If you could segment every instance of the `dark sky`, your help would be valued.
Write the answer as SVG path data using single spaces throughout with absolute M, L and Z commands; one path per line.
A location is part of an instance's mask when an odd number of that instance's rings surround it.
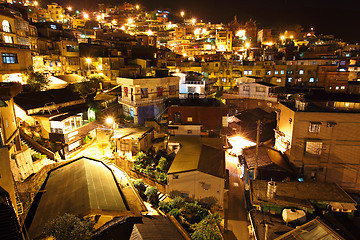
M 228 23 L 236 14 L 240 21 L 245 21 L 251 17 L 263 26 L 281 26 L 295 24 L 299 24 L 306 28 L 314 27 L 317 33 L 332 34 L 347 41 L 360 42 L 360 0 L 260 0 L 165 0 L 128 0 L 129 3 L 138 3 L 145 6 L 149 9 L 160 8 L 169 8 L 176 12 L 184 10 L 192 16 L 205 21 Z M 70 2 L 73 7 L 82 8 L 95 7 L 97 3 L 103 3 L 107 4 L 124 2 L 117 0 L 61 0 L 57 1 L 63 6 Z

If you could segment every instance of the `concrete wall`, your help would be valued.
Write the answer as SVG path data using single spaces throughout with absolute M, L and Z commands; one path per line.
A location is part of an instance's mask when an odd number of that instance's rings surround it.
M 285 134 L 285 138 L 290 141 L 289 150 L 286 152 L 290 160 L 304 175 L 304 179 L 314 179 L 322 181 L 339 183 L 338 184 L 347 190 L 360 191 L 360 113 L 342 113 L 320 112 L 295 112 L 283 106 L 278 124 L 279 130 Z M 310 154 L 307 150 L 307 145 L 310 142 L 318 142 L 322 145 L 319 149 L 319 154 Z M 319 132 L 309 132 L 310 122 L 317 122 L 321 123 Z M 279 142 L 277 136 L 275 148 L 283 151 Z M 288 122 L 291 117 L 292 123 Z
M 223 203 L 223 199 L 225 183 L 224 179 L 220 178 L 194 170 L 194 171 L 180 173 L 174 174 L 169 174 L 168 176 L 167 193 L 170 194 L 174 191 L 178 191 L 184 194 L 187 194 L 188 197 L 198 201 L 204 200 L 206 198 L 214 198 L 218 200 L 217 204 L 222 207 Z

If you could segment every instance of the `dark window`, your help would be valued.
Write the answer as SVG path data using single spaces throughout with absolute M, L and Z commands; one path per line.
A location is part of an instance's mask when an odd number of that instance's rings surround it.
M 148 88 L 141 88 L 141 98 L 148 98 Z
M 175 113 L 174 116 L 174 123 L 181 123 L 181 113 Z
M 169 86 L 169 95 L 176 95 L 176 86 Z
M 2 60 L 4 64 L 14 64 L 18 63 L 17 54 L 7 53 L 2 53 Z
M 157 95 L 158 97 L 163 96 L 163 87 L 157 87 Z

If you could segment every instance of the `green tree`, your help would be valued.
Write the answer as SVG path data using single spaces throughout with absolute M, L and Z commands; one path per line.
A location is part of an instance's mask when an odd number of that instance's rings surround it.
M 156 168 L 159 171 L 163 172 L 167 172 L 168 168 L 168 163 L 166 158 L 165 157 L 161 157 L 158 162 L 158 164 Z
M 218 224 L 220 224 L 221 220 L 221 218 L 219 214 L 213 214 L 209 215 L 205 218 L 199 223 L 192 225 L 192 229 L 195 231 L 191 234 L 191 238 L 195 240 L 218 240 L 222 239 L 221 233 L 220 232 L 218 228 Z
M 84 220 L 79 218 L 74 215 L 70 214 L 65 214 L 54 219 L 50 221 L 46 224 L 43 232 L 45 236 L 53 236 L 57 240 L 86 240 L 91 239 L 92 234 L 94 230 L 94 221 Z
M 160 182 L 165 183 L 167 182 L 167 174 L 162 172 L 159 173 L 158 171 L 156 175 L 155 173 L 156 179 L 156 180 Z
M 178 197 L 173 198 L 170 203 L 171 204 L 171 208 L 175 208 L 180 209 L 185 205 L 185 201 L 182 197 L 176 196 Z
M 182 210 L 184 216 L 190 224 L 198 223 L 199 222 L 203 219 L 209 214 L 207 210 L 201 206 L 198 202 L 193 202 L 195 203 L 185 203 L 185 204 L 181 210 Z
M 146 200 L 146 196 L 145 194 L 146 188 L 145 184 L 142 179 L 138 179 L 134 181 L 134 186 L 137 190 L 140 196 L 143 200 Z
M 26 71 L 27 79 L 27 83 L 31 90 L 32 91 L 41 91 L 46 89 L 50 82 L 50 80 L 43 74 L 39 72 L 36 72 L 32 69 L 34 68 L 29 68 L 27 72 Z
M 169 213 L 169 215 L 173 216 L 179 221 L 180 221 L 180 217 L 182 214 L 182 213 L 179 209 L 176 208 L 172 209 Z
M 102 85 L 103 81 L 103 77 L 100 75 L 91 75 L 88 79 L 84 78 L 81 83 L 78 83 L 75 87 L 75 91 L 76 91 L 84 98 L 86 98 L 91 94 L 95 93 L 100 87 L 100 82 Z
M 166 213 L 169 213 L 172 209 L 170 203 L 171 202 L 165 202 L 163 201 L 159 203 L 160 210 L 161 210 Z
M 155 187 L 148 187 L 145 192 L 145 194 L 147 197 L 148 202 L 153 206 L 157 207 L 159 203 L 158 193 L 158 189 Z

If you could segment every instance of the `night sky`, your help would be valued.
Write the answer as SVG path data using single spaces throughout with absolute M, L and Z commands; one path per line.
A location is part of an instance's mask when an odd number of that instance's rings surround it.
M 142 0 L 136 1 L 132 0 L 128 0 L 129 3 L 138 3 L 145 6 L 149 9 L 161 8 L 163 9 L 168 8 L 176 12 L 184 10 L 192 16 L 205 21 L 229 23 L 236 14 L 240 21 L 245 21 L 251 17 L 255 20 L 262 26 L 279 26 L 295 24 L 301 24 L 306 30 L 314 26 L 316 33 L 332 34 L 347 41 L 360 42 L 360 0 L 354 0 L 275 0 L 187 0 Z M 65 5 L 69 3 L 74 7 L 82 9 L 95 8 L 97 3 L 121 3 L 124 1 L 106 0 L 59 0 L 58 3 Z M 49 1 L 54 3 L 54 0 Z

